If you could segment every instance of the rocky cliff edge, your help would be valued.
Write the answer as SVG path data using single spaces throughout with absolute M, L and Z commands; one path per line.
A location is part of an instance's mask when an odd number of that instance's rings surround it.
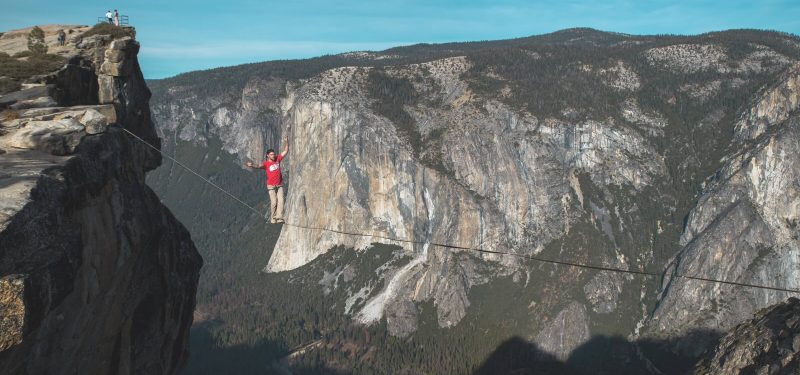
M 85 35 L 85 26 L 70 34 L 68 45 L 56 50 L 67 62 L 56 71 L 27 78 L 19 91 L 0 96 L 0 295 L 0 367 L 3 373 L 56 374 L 142 373 L 153 374 L 176 374 L 185 362 L 197 284 L 202 263 L 189 234 L 145 183 L 145 173 L 161 164 L 160 155 L 122 130 L 126 129 L 158 147 L 159 141 L 150 118 L 149 92 L 137 62 L 139 43 L 129 36 Z M 9 33 L 0 37 L 0 46 L 10 51 L 26 41 Z

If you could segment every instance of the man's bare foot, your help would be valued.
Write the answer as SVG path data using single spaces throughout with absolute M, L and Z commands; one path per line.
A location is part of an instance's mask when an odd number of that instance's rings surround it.
M 271 221 L 269 222 L 273 224 L 278 223 L 278 220 L 273 218 L 274 219 L 269 220 Z
M 285 223 L 284 219 L 280 218 L 275 218 L 277 219 L 273 219 L 278 223 Z

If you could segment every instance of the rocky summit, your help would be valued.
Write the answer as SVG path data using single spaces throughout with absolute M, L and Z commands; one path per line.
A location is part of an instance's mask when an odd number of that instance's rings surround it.
M 114 36 L 88 27 L 56 25 L 42 27 L 51 55 L 22 55 L 30 29 L 13 31 L 0 35 L 0 77 L 4 84 L 0 95 L 0 367 L 4 374 L 177 374 L 184 365 L 188 354 L 188 336 L 195 304 L 195 295 L 202 261 L 186 229 L 173 216 L 145 182 L 146 173 L 161 165 L 161 155 L 126 132 L 130 132 L 157 147 L 160 143 L 150 117 L 149 92 L 137 62 L 139 43 L 131 37 L 132 29 L 119 29 Z M 56 46 L 55 35 L 60 28 L 69 31 L 67 46 Z
M 190 359 L 190 368 L 213 366 L 215 354 L 260 359 L 239 362 L 242 371 L 261 366 L 351 371 L 391 367 L 395 373 L 468 373 L 475 370 L 511 337 L 583 373 L 671 373 L 687 371 L 720 336 L 765 307 L 786 300 L 800 285 L 800 217 L 800 85 L 800 40 L 795 35 L 751 30 L 733 30 L 693 36 L 638 36 L 572 28 L 547 35 L 501 41 L 408 46 L 377 52 L 357 52 L 296 61 L 277 61 L 188 73 L 151 83 L 153 115 L 167 151 L 250 205 L 266 211 L 263 175 L 241 168 L 246 160 L 261 161 L 266 148 L 280 149 L 279 139 L 288 135 L 289 153 L 282 166 L 287 188 L 287 226 L 268 226 L 262 218 L 169 161 L 148 176 L 148 181 L 192 232 L 207 263 L 209 279 L 201 283 L 193 345 L 208 354 Z M 289 357 L 279 348 L 307 348 Z M 591 268 L 554 264 L 548 260 L 595 266 Z

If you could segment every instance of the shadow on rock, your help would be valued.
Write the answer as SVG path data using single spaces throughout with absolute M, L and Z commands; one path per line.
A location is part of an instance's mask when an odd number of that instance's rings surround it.
M 518 337 L 512 337 L 500 345 L 486 360 L 474 374 L 615 374 L 681 374 L 690 371 L 706 348 L 713 346 L 721 336 L 719 332 L 708 330 L 698 330 L 681 337 L 665 340 L 644 339 L 633 342 L 619 336 L 596 336 L 572 351 L 566 361 L 562 361 L 550 354 L 542 351 L 537 345 Z
M 555 357 L 540 350 L 536 345 L 525 340 L 519 337 L 512 337 L 500 345 L 487 359 L 479 368 L 475 373 L 476 375 L 505 374 L 578 374 L 574 371 L 566 364 L 560 361 Z

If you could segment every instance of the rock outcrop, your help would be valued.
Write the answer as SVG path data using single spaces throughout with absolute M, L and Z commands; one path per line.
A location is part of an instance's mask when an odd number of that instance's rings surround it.
M 138 43 L 130 38 L 114 39 L 107 35 L 94 35 L 72 45 L 67 64 L 56 72 L 28 79 L 29 90 L 0 97 L 6 108 L 0 121 L 0 225 L 0 365 L 5 373 L 48 374 L 176 374 L 182 367 L 188 355 L 188 340 L 201 261 L 188 232 L 172 215 L 145 183 L 145 174 L 160 164 L 160 155 L 125 132 L 129 131 L 159 146 L 149 111 L 149 92 L 137 62 Z
M 761 310 L 750 320 L 737 326 L 720 340 L 716 347 L 707 352 L 693 370 L 695 375 L 752 374 L 795 374 L 800 373 L 800 301 L 796 298 L 790 298 L 786 301 Z

